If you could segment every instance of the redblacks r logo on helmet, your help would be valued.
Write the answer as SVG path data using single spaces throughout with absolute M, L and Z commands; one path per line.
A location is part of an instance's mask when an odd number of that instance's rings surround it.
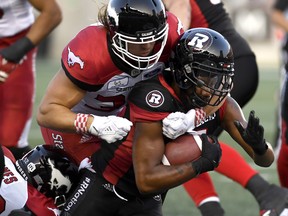
M 156 108 L 161 106 L 164 102 L 164 98 L 163 94 L 160 91 L 156 90 L 152 90 L 154 91 L 150 91 L 146 96 L 146 103 L 150 106 Z
M 190 46 L 191 46 L 202 49 L 204 46 L 203 44 L 209 40 L 209 37 L 207 35 L 199 33 L 196 33 L 194 37 L 192 39 L 188 44 Z

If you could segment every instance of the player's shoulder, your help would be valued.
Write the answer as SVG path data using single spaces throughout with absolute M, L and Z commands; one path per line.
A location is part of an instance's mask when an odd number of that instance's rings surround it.
M 107 31 L 103 25 L 98 24 L 89 26 L 80 31 L 66 46 L 63 50 L 62 55 L 62 66 L 66 73 L 71 79 L 78 81 L 92 86 L 101 85 L 105 83 L 109 77 L 107 74 L 115 74 L 119 73 L 119 69 L 113 63 L 110 55 L 108 50 L 107 35 Z
M 161 91 L 162 92 L 166 92 L 166 90 L 164 86 L 163 86 L 159 80 L 159 76 L 158 76 L 153 77 L 153 78 L 136 83 L 135 85 L 129 94 L 129 98 L 133 99 L 135 95 L 144 96 L 148 93 L 153 90 Z
M 172 91 L 168 85 L 164 80 L 163 76 L 162 74 L 148 80 L 142 81 L 136 84 L 131 91 L 128 98 L 128 102 L 133 104 L 144 109 L 152 111 L 164 111 L 174 106 L 170 102 L 175 101 L 172 93 L 170 92 Z
M 97 59 L 102 58 L 109 56 L 107 49 L 108 49 L 106 36 L 107 32 L 104 26 L 100 25 L 91 25 L 81 30 L 64 48 L 62 54 L 62 61 L 65 65 L 69 67 L 74 66 L 80 68 L 78 69 L 86 70 L 89 65 L 97 60 Z

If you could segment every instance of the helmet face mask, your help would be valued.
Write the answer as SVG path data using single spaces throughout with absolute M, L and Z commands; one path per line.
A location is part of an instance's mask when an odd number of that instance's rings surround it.
M 229 44 L 224 37 L 214 30 L 203 28 L 195 28 L 184 33 L 176 46 L 176 49 L 172 57 L 171 68 L 174 74 L 175 80 L 180 89 L 184 91 L 190 99 L 193 106 L 198 107 L 202 107 L 206 105 L 217 106 L 222 102 L 231 91 L 233 86 L 234 68 L 234 63 L 233 54 Z M 195 42 L 200 35 L 210 38 L 206 40 L 208 44 L 206 47 L 204 42 L 202 48 L 196 47 L 197 43 Z M 198 92 L 206 92 L 209 97 L 204 97 L 198 94 Z M 187 90 L 192 88 L 192 91 Z M 200 32 L 202 34 L 196 35 Z
M 141 0 L 130 1 L 126 0 L 111 0 L 108 5 L 107 12 L 108 17 L 107 17 L 110 29 L 110 33 L 112 46 L 112 50 L 118 57 L 132 68 L 142 70 L 150 68 L 159 60 L 167 40 L 168 32 L 168 25 L 166 21 L 166 15 L 163 3 L 159 0 L 152 1 L 152 0 L 145 1 Z M 129 52 L 129 44 L 139 45 L 139 46 L 155 42 L 154 50 L 147 56 L 142 56 Z

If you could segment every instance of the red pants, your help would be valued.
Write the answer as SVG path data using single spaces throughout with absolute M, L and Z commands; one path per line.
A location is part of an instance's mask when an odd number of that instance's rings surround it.
M 32 117 L 32 112 L 34 100 L 35 84 L 35 58 L 37 49 L 32 49 L 27 55 L 27 59 L 17 68 L 11 73 L 6 82 L 2 84 L 0 82 L 0 141 L 1 145 L 8 147 L 24 147 L 28 145 L 28 135 L 30 128 Z M 1 39 L 0 42 L 0 49 L 4 47 L 1 44 Z

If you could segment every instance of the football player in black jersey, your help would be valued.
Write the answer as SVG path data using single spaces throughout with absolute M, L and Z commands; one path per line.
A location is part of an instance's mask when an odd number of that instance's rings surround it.
M 186 31 L 177 43 L 175 51 L 172 55 L 171 71 L 165 71 L 160 75 L 151 79 L 137 83 L 129 94 L 128 101 L 124 116 L 131 121 L 133 125 L 127 137 L 123 140 L 108 144 L 104 142 L 100 150 L 93 154 L 91 158 L 93 167 L 96 173 L 88 169 L 83 172 L 83 185 L 88 185 L 84 190 L 77 189 L 64 211 L 74 215 L 84 215 L 91 211 L 98 215 L 162 215 L 159 204 L 161 200 L 160 193 L 179 185 L 201 173 L 214 169 L 218 164 L 221 154 L 217 140 L 213 139 L 214 145 L 209 142 L 206 135 L 220 125 L 236 140 L 251 157 L 257 165 L 265 167 L 270 166 L 274 159 L 274 155 L 270 145 L 264 140 L 264 130 L 252 110 L 247 123 L 238 104 L 229 94 L 233 86 L 234 66 L 233 54 L 230 45 L 222 35 L 215 31 L 205 28 L 197 28 Z M 189 129 L 202 134 L 203 144 L 202 155 L 198 160 L 174 166 L 162 165 L 162 159 L 166 143 L 169 139 L 169 131 L 162 128 L 162 120 L 172 112 L 186 112 L 194 108 L 201 108 L 207 106 L 216 107 L 217 111 Z M 84 194 L 79 196 L 80 191 Z M 95 200 L 92 205 L 91 199 Z M 87 206 L 90 201 L 91 205 Z
M 258 86 L 258 69 L 255 56 L 248 43 L 236 30 L 228 14 L 222 1 L 198 0 L 182 0 L 178 1 L 168 0 L 162 0 L 169 11 L 173 13 L 182 21 L 184 29 L 196 27 L 208 27 L 217 31 L 223 35 L 228 40 L 233 50 L 235 65 L 234 86 L 231 92 L 231 95 L 241 107 L 245 106 L 252 98 L 256 91 Z M 220 141 L 222 152 L 222 157 L 221 162 L 215 171 L 229 178 L 238 183 L 244 188 L 248 190 L 255 198 L 260 208 L 260 215 L 264 214 L 273 208 L 277 206 L 285 207 L 285 197 L 288 197 L 288 192 L 276 185 L 268 183 L 258 172 L 258 171 L 251 167 L 237 151 L 222 141 Z M 221 206 L 219 197 L 215 189 L 211 178 L 207 172 L 197 178 L 185 183 L 184 187 L 193 200 L 203 216 L 220 216 L 224 215 L 224 210 Z M 278 194 L 279 199 L 276 200 L 269 195 L 271 193 Z M 215 135 L 220 135 L 222 128 L 217 128 L 214 132 Z M 229 163 L 233 157 L 234 164 Z M 247 77 L 252 78 L 247 81 Z

